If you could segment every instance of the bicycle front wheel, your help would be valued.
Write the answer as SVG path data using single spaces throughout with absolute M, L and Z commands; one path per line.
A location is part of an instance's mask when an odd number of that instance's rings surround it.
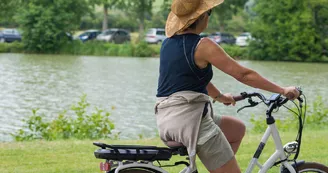
M 297 165 L 296 172 L 299 173 L 328 173 L 328 167 L 322 164 L 314 162 L 305 162 L 305 163 L 298 166 Z

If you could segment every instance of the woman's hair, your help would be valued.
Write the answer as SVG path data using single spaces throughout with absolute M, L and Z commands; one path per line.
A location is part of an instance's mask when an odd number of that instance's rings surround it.
M 186 31 L 188 29 L 196 29 L 201 20 L 203 20 L 206 14 L 202 14 L 198 19 L 187 28 L 186 27 Z

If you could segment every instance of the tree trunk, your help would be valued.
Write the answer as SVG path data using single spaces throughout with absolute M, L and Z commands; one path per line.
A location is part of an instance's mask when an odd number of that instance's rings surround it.
M 224 32 L 225 28 L 225 23 L 226 19 L 224 15 L 224 13 L 220 14 L 219 14 L 218 18 L 219 22 L 219 26 L 220 32 Z
M 144 15 L 140 16 L 139 31 L 139 36 L 138 41 L 141 41 L 144 36 L 144 30 L 145 26 Z
M 106 4 L 104 4 L 104 8 L 103 11 L 104 9 L 103 13 L 104 11 L 104 16 L 103 20 L 102 29 L 103 31 L 108 29 L 108 5 Z
M 224 23 L 221 23 L 220 21 L 220 27 L 219 25 L 220 29 L 220 32 L 224 32 L 225 28 L 225 27 Z

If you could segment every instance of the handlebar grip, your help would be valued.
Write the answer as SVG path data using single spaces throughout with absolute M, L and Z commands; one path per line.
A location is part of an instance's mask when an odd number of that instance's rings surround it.
M 233 96 L 233 99 L 237 102 L 245 99 L 245 97 L 241 95 L 237 95 L 239 96 Z M 229 103 L 223 103 L 228 106 L 229 105 L 231 104 Z
M 241 95 L 237 95 L 239 96 L 233 96 L 233 98 L 236 102 L 239 101 L 246 99 Z

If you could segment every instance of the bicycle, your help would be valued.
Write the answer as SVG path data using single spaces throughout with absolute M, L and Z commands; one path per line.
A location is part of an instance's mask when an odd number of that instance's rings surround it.
M 280 164 L 280 173 L 296 173 L 311 172 L 328 173 L 328 167 L 322 164 L 314 162 L 297 161 L 301 146 L 303 129 L 306 115 L 306 97 L 299 88 L 301 95 L 297 100 L 299 104 L 297 106 L 296 102 L 292 101 L 295 105 L 298 113 L 283 105 L 289 101 L 288 99 L 283 97 L 279 94 L 274 94 L 268 99 L 262 94 L 257 92 L 249 93 L 244 92 L 234 98 L 237 102 L 248 98 L 248 105 L 238 109 L 238 112 L 245 108 L 254 107 L 263 102 L 268 108 L 266 112 L 266 122 L 268 126 L 255 153 L 248 166 L 246 173 L 251 173 L 256 165 L 260 168 L 259 173 L 265 173 L 272 167 Z M 173 155 L 188 156 L 186 148 L 182 145 L 178 146 L 165 147 L 149 146 L 127 145 L 111 145 L 95 142 L 93 144 L 101 148 L 94 152 L 95 158 L 104 159 L 107 161 L 100 164 L 101 170 L 107 173 L 169 173 L 162 168 L 164 167 L 181 165 L 182 164 L 187 166 L 179 173 L 197 173 L 197 170 L 192 172 L 188 169 L 189 163 L 185 161 L 181 161 L 177 162 L 173 165 L 161 165 L 160 161 L 169 161 Z M 299 122 L 299 127 L 297 136 L 295 141 L 290 142 L 283 146 L 275 122 L 272 112 L 283 106 L 293 112 L 298 116 Z M 267 141 L 270 136 L 272 136 L 276 147 L 276 150 L 266 162 L 262 166 L 258 161 L 258 160 Z M 254 101 L 253 97 L 257 97 L 260 101 Z M 158 162 L 159 166 L 153 165 L 154 161 Z M 305 104 L 305 109 L 303 114 L 303 101 Z M 290 159 L 293 154 L 294 158 Z

